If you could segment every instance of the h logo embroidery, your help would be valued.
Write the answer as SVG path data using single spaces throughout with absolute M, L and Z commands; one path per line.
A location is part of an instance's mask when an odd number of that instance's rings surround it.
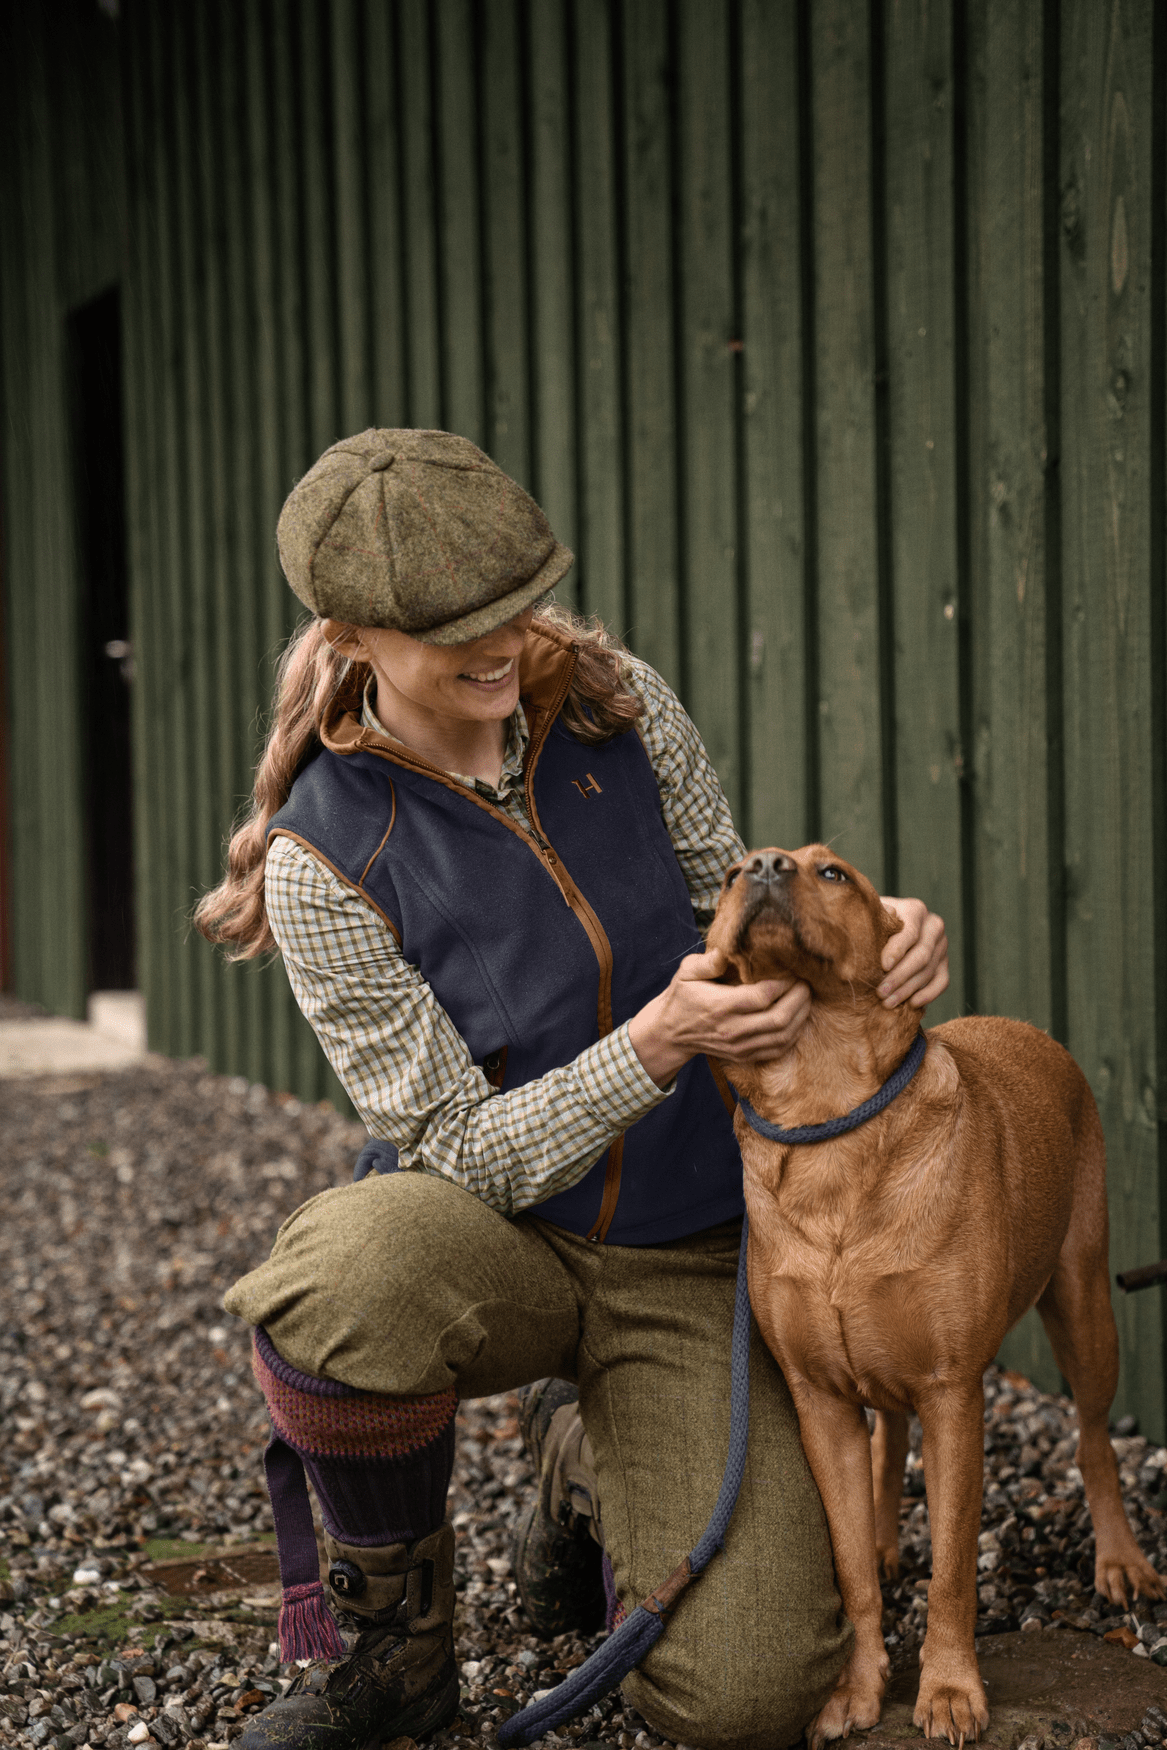
M 602 794 L 602 788 L 592 774 L 589 771 L 586 775 L 588 781 L 587 785 L 583 785 L 577 780 L 570 780 L 583 798 L 588 799 L 589 793 Z

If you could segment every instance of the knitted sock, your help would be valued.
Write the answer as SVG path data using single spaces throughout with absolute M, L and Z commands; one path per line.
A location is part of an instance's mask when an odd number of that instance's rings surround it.
M 372 1548 L 422 1538 L 442 1523 L 454 1454 L 455 1390 L 407 1399 L 369 1393 L 300 1372 L 280 1358 L 264 1329 L 255 1329 L 253 1368 L 268 1405 L 274 1433 L 265 1460 L 276 1530 L 284 1597 L 280 1618 L 281 1655 L 285 1658 L 339 1656 L 344 1647 L 324 1606 L 304 1473 L 312 1480 L 326 1530 L 341 1543 Z

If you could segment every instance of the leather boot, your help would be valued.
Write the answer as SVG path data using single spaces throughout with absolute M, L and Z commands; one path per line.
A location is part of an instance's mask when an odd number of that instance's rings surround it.
M 603 1551 L 594 1463 L 590 1445 L 579 1414 L 577 1389 L 565 1381 L 548 1379 L 524 1388 L 519 1393 L 520 1430 L 537 1472 L 535 1493 L 516 1524 L 512 1554 L 516 1582 L 526 1615 L 536 1633 L 547 1638 L 570 1630 L 590 1632 L 603 1626 L 606 1610 L 603 1576 Z
M 454 1532 L 448 1524 L 416 1542 L 374 1549 L 345 1545 L 326 1535 L 331 1601 L 342 1627 L 357 1634 L 344 1658 L 315 1661 L 300 1671 L 288 1692 L 251 1721 L 237 1742 L 238 1750 L 374 1750 L 384 1741 L 404 1736 L 419 1739 L 449 1724 L 459 1709 L 459 1685 L 453 1650 L 454 1583 Z

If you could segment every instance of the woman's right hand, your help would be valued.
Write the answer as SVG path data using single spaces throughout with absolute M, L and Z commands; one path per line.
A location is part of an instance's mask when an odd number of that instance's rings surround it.
M 729 1064 L 768 1062 L 783 1056 L 798 1038 L 810 1013 L 811 992 L 805 983 L 790 978 L 768 979 L 750 985 L 717 983 L 729 965 L 721 950 L 711 949 L 685 957 L 667 988 L 640 1010 L 629 1023 L 629 1037 L 646 1072 L 661 1087 L 667 1086 L 687 1061 L 705 1052 Z

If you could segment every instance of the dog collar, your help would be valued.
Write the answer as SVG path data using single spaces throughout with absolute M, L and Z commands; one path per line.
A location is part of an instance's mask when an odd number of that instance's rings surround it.
M 795 1127 L 788 1129 L 766 1120 L 758 1115 L 744 1096 L 736 1095 L 742 1112 L 751 1127 L 768 1140 L 789 1145 L 809 1144 L 829 1140 L 855 1129 L 885 1109 L 907 1086 L 923 1062 L 927 1047 L 925 1035 L 921 1029 L 916 1036 L 907 1054 L 893 1074 L 874 1095 L 846 1114 L 818 1124 Z

